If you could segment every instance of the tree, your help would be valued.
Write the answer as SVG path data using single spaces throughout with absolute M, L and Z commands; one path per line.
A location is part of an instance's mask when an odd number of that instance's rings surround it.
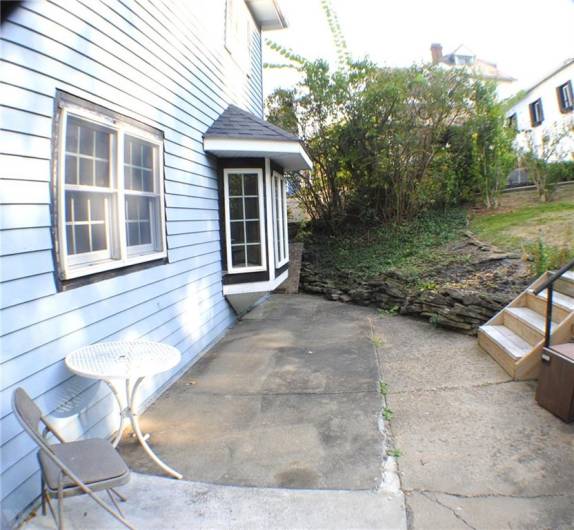
M 551 161 L 565 158 L 568 148 L 566 139 L 571 139 L 574 135 L 574 119 L 559 125 L 555 125 L 541 131 L 539 142 L 536 141 L 533 131 L 525 131 L 526 147 L 521 150 L 520 155 L 521 165 L 527 169 L 529 177 L 536 187 L 540 201 L 547 202 L 551 200 L 555 190 L 559 174 L 551 170 L 549 165 Z

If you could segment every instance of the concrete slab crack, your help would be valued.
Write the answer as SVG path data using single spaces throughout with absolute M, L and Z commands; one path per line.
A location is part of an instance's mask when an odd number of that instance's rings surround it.
M 574 498 L 574 493 L 566 493 L 530 495 L 497 494 L 477 494 L 469 495 L 437 490 L 417 489 L 409 489 L 404 491 L 407 493 L 419 493 L 423 495 L 429 494 L 436 495 L 443 495 L 463 499 L 477 499 L 500 498 L 529 499 L 560 498 Z
M 512 379 L 508 379 L 508 380 L 492 382 L 487 382 L 475 384 L 453 385 L 440 386 L 431 388 L 419 388 L 393 391 L 389 391 L 389 395 L 398 395 L 415 393 L 448 391 L 453 390 L 468 389 L 479 388 L 503 385 L 510 383 L 518 383 Z
M 432 502 L 444 508 L 453 514 L 453 516 L 459 520 L 467 527 L 473 530 L 479 530 L 473 526 L 465 519 L 454 509 L 447 505 L 441 502 L 433 493 L 429 492 L 418 492 Z

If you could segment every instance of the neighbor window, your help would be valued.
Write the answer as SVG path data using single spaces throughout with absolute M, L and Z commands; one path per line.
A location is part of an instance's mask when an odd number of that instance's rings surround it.
M 530 109 L 531 123 L 533 127 L 540 125 L 544 121 L 544 117 L 541 98 L 539 98 L 530 104 Z
M 262 169 L 225 169 L 224 174 L 225 218 L 227 261 L 227 271 L 231 273 L 261 271 L 266 269 L 265 237 L 264 231 L 263 182 Z
M 166 255 L 163 224 L 163 184 L 161 176 L 163 143 L 160 136 L 115 118 L 78 107 L 64 105 L 61 115 L 61 121 L 56 184 L 58 220 L 58 243 L 61 279 L 72 278 L 160 258 Z
M 517 114 L 515 113 L 508 117 L 507 122 L 508 127 L 514 130 L 518 130 Z
M 286 194 L 285 183 L 282 175 L 277 172 L 273 172 L 272 181 L 273 218 L 273 225 L 275 244 L 275 263 L 276 267 L 280 267 L 288 261 L 288 243 L 286 199 Z
M 574 98 L 572 86 L 572 81 L 567 82 L 557 88 L 557 92 L 559 104 L 560 109 L 563 113 L 572 111 L 574 108 Z

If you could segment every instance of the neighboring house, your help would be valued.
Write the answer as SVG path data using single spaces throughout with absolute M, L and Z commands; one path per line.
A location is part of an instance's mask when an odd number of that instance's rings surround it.
M 2 118 L 0 215 L 1 223 L 1 287 L 2 380 L 0 417 L 2 526 L 14 526 L 39 495 L 40 480 L 34 445 L 11 414 L 11 394 L 21 385 L 69 438 L 110 435 L 118 426 L 114 400 L 106 386 L 72 375 L 64 366 L 64 355 L 82 346 L 100 341 L 142 338 L 175 345 L 184 357 L 177 369 L 144 382 L 141 402 L 148 402 L 179 375 L 235 322 L 236 312 L 242 312 L 288 277 L 288 253 L 284 169 L 309 169 L 310 160 L 296 137 L 263 121 L 261 31 L 286 27 L 276 0 L 97 0 L 91 1 L 13 2 L 2 14 Z
M 562 141 L 549 159 L 553 161 L 564 160 L 574 160 L 574 114 L 574 59 L 568 59 L 561 65 L 550 72 L 526 91 L 522 97 L 514 103 L 507 113 L 508 123 L 518 131 L 516 142 L 517 148 L 529 150 L 532 146 L 542 156 L 542 144 L 548 136 L 557 135 L 564 136 Z
M 440 66 L 444 68 L 461 68 L 465 69 L 475 78 L 487 81 L 494 81 L 497 85 L 498 92 L 501 97 L 505 97 L 510 94 L 513 89 L 513 84 L 516 79 L 500 71 L 496 64 L 479 58 L 470 50 L 466 46 L 461 45 L 450 53 L 444 55 L 442 45 L 434 42 L 431 46 L 431 51 L 432 63 Z

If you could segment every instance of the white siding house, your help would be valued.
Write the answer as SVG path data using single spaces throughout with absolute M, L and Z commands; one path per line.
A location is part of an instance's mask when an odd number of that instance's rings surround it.
M 574 133 L 572 129 L 574 125 L 574 59 L 569 59 L 559 67 L 555 69 L 526 91 L 524 96 L 510 108 L 507 114 L 509 121 L 518 131 L 516 147 L 528 150 L 531 146 L 541 154 L 543 137 L 554 134 L 560 134 L 561 129 L 570 127 L 570 133 L 564 138 L 556 152 L 550 159 L 554 161 L 559 160 L 574 160 Z
M 64 365 L 64 355 L 84 345 L 101 341 L 144 338 L 177 346 L 184 360 L 175 370 L 145 381 L 141 401 L 149 402 L 234 323 L 236 316 L 224 293 L 224 278 L 231 275 L 222 254 L 228 234 L 222 227 L 222 160 L 204 150 L 204 134 L 231 103 L 261 119 L 263 111 L 262 90 L 261 30 L 285 27 L 275 0 L 56 0 L 17 2 L 2 17 L 1 157 L 0 161 L 1 377 L 0 425 L 2 528 L 14 526 L 39 495 L 40 480 L 34 445 L 10 412 L 13 389 L 22 386 L 70 439 L 86 436 L 109 436 L 118 425 L 113 397 L 104 385 L 72 375 Z M 282 172 L 272 149 L 241 154 L 261 162 L 264 188 L 257 191 L 271 205 L 271 171 Z M 263 226 L 269 235 L 263 244 L 275 248 L 273 214 L 267 211 Z M 275 270 L 257 290 L 272 289 Z

